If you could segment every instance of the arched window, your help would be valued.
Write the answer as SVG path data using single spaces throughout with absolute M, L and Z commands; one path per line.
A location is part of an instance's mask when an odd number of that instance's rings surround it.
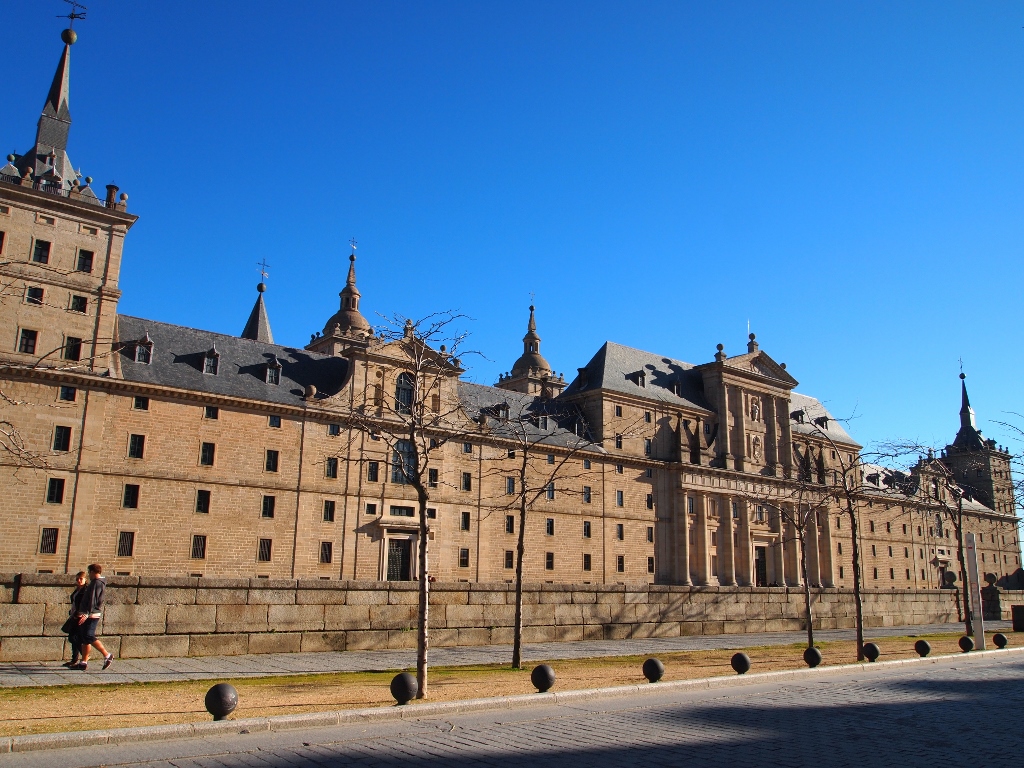
M 411 414 L 412 410 L 413 396 L 413 377 L 407 373 L 403 373 L 399 375 L 396 384 L 396 411 L 401 414 Z
M 392 482 L 398 484 L 404 484 L 413 479 L 416 468 L 413 446 L 411 442 L 404 440 L 400 440 L 395 444 L 395 448 L 393 452 L 392 471 Z

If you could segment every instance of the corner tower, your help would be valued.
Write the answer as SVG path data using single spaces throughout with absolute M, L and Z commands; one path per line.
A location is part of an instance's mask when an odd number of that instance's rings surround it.
M 563 376 L 556 376 L 547 361 L 540 353 L 541 338 L 538 334 L 535 318 L 535 308 L 532 304 L 529 308 L 529 317 L 527 333 L 523 338 L 524 351 L 512 368 L 511 372 L 500 376 L 496 386 L 503 389 L 549 398 L 558 396 L 566 386 Z

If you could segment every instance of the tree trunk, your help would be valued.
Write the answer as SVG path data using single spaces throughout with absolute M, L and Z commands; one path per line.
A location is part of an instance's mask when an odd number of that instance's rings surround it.
M 970 636 L 974 635 L 973 619 L 971 611 L 970 598 L 970 575 L 967 568 L 964 553 L 962 503 L 962 498 L 958 503 L 958 520 L 954 522 L 954 532 L 957 537 L 957 552 L 963 584 L 962 594 L 963 606 L 963 614 L 966 635 Z M 977 610 L 981 611 L 981 606 L 977 606 Z
M 427 511 L 426 506 L 428 499 L 424 491 L 420 488 L 419 518 L 419 540 L 418 544 L 419 556 L 419 595 L 417 649 L 417 679 L 418 689 L 416 699 L 426 698 L 428 685 L 429 609 L 429 587 Z
M 520 484 L 519 505 L 519 526 L 517 542 L 515 611 L 512 668 L 517 669 L 522 669 L 523 602 L 523 577 L 525 546 L 525 533 L 528 501 L 527 496 L 528 491 L 526 478 L 528 458 L 528 452 L 524 447 L 519 479 Z
M 801 543 L 800 552 L 801 554 L 800 561 L 804 598 L 804 609 L 808 643 L 808 648 L 813 648 L 814 644 L 812 620 L 810 587 L 808 578 L 806 549 L 807 545 L 805 538 L 806 519 L 804 519 L 804 526 L 797 530 Z
M 864 643 L 862 598 L 861 591 L 861 579 L 859 534 L 855 507 L 853 501 L 847 498 L 847 510 L 850 521 L 852 542 L 851 550 L 855 607 L 857 661 L 864 661 L 863 647 Z

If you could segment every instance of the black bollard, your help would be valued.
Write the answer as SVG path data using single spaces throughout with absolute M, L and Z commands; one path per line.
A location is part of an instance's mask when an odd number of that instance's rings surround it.
M 868 659 L 869 662 L 875 662 L 880 655 L 880 650 L 876 644 L 872 642 L 869 642 L 864 644 L 862 649 L 864 657 Z
M 645 677 L 652 683 L 658 682 L 663 676 L 665 669 L 664 664 L 659 660 L 655 658 L 649 658 L 642 664 L 642 670 Z
M 811 668 L 817 667 L 822 661 L 822 655 L 819 649 L 815 647 L 808 647 L 803 654 L 803 658 L 806 664 Z
M 1008 644 L 1008 638 L 1004 634 L 1000 633 L 994 634 L 992 639 L 997 648 L 1001 649 L 1006 647 Z
M 975 645 L 974 640 L 970 637 L 965 635 L 961 637 L 958 641 L 958 645 L 963 653 L 968 653 L 974 649 Z
M 919 654 L 920 657 L 925 657 L 929 654 L 931 649 L 930 644 L 926 641 L 922 639 L 915 642 L 914 647 L 915 651 Z
M 554 671 L 549 665 L 541 664 L 534 668 L 531 673 L 531 682 L 537 688 L 538 692 L 546 692 L 555 684 L 555 675 Z
M 416 696 L 418 689 L 418 684 L 416 678 L 411 674 L 407 672 L 403 672 L 396 675 L 391 682 L 390 687 L 390 692 L 395 699 L 398 705 L 405 705 Z
M 209 689 L 205 697 L 205 706 L 207 710 L 213 717 L 215 721 L 225 720 L 236 708 L 238 703 L 238 694 L 234 687 L 226 683 L 219 683 Z
M 751 666 L 751 662 L 748 656 L 745 653 L 739 652 L 732 656 L 730 664 L 736 673 L 740 675 L 744 674 L 750 670 Z

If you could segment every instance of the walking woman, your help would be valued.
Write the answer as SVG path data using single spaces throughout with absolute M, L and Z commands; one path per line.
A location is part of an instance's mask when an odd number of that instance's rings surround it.
M 113 661 L 113 657 L 96 637 L 96 629 L 102 616 L 105 588 L 105 580 L 102 576 L 102 565 L 92 563 L 88 568 L 89 583 L 79 596 L 77 610 L 77 620 L 79 627 L 78 642 L 80 643 L 82 656 L 80 661 L 71 668 L 86 671 L 90 650 L 93 646 L 104 656 L 103 669 L 107 669 Z
M 76 586 L 70 597 L 69 617 L 60 630 L 68 635 L 68 641 L 71 648 L 71 660 L 64 663 L 65 667 L 71 668 L 77 666 L 81 653 L 81 648 L 78 637 L 80 627 L 77 618 L 79 611 L 78 601 L 86 586 L 87 573 L 83 571 L 76 574 Z

